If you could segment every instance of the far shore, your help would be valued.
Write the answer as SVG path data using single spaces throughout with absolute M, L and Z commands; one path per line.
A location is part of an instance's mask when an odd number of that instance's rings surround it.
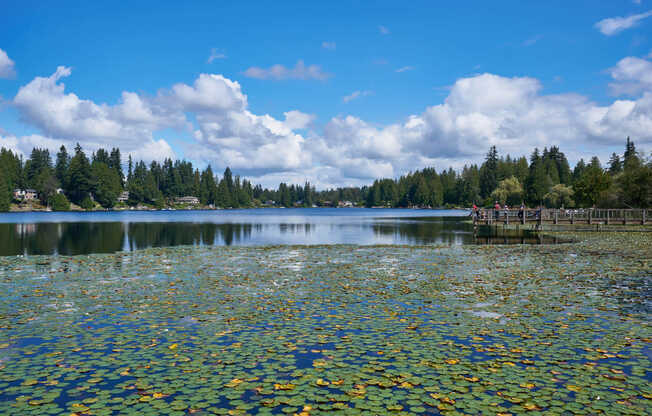
M 40 212 L 44 213 L 63 212 L 91 213 L 94 212 L 114 212 L 137 211 L 215 211 L 245 209 L 305 209 L 309 208 L 314 209 L 330 209 L 334 208 L 341 209 L 358 209 L 362 208 L 377 209 L 427 210 L 463 210 L 468 211 L 471 209 L 464 207 L 438 207 L 434 208 L 428 207 L 387 207 L 377 206 L 373 207 L 357 206 L 320 206 L 306 207 L 302 206 L 290 207 L 286 207 L 271 205 L 265 205 L 236 208 L 226 208 L 205 206 L 193 205 L 183 205 L 160 208 L 142 205 L 131 207 L 95 208 L 91 210 L 86 210 L 71 203 L 71 209 L 67 211 L 55 211 L 48 207 L 45 207 L 37 204 L 25 206 L 12 204 L 9 211 L 4 213 L 29 213 Z

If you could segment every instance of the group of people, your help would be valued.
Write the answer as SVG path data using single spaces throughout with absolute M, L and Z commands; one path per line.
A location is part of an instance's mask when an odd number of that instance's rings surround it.
M 507 218 L 510 207 L 506 204 L 502 207 L 496 200 L 494 207 L 494 219 L 500 218 L 501 209 L 503 210 L 505 218 L 506 216 Z M 485 211 L 480 211 L 478 207 L 473 203 L 471 215 L 475 216 L 476 219 L 480 219 L 481 214 L 483 217 L 486 215 Z M 526 207 L 523 202 L 519 208 L 518 215 L 518 219 L 522 219 L 525 214 Z

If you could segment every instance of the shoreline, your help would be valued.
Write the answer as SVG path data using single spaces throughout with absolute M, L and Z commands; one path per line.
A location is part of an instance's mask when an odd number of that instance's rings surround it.
M 233 208 L 212 208 L 207 206 L 197 207 L 190 207 L 186 206 L 182 207 L 153 208 L 147 207 L 114 208 L 85 210 L 80 208 L 72 208 L 66 211 L 56 211 L 46 208 L 19 209 L 12 205 L 9 211 L 3 212 L 1 214 L 28 213 L 60 213 L 64 212 L 79 213 L 114 212 L 151 212 L 198 211 L 221 211 L 244 210 L 267 209 L 375 209 L 389 209 L 431 211 L 453 210 L 470 211 L 469 208 L 452 207 L 448 208 L 443 207 L 433 208 L 407 207 L 370 207 L 358 206 L 336 207 L 329 207 L 325 206 L 319 207 L 290 207 L 268 206 L 260 206 Z

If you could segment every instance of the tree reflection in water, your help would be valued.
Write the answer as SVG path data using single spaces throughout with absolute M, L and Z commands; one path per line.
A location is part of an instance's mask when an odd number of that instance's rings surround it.
M 482 226 L 474 233 L 473 226 L 454 217 L 434 217 L 414 219 L 387 218 L 356 222 L 347 221 L 324 223 L 254 223 L 131 222 L 74 222 L 22 224 L 10 223 L 0 223 L 0 255 L 70 255 L 127 251 L 156 247 L 187 245 L 259 245 L 294 244 L 334 244 L 339 243 L 362 244 L 528 244 L 557 243 L 556 239 L 518 231 L 506 231 Z

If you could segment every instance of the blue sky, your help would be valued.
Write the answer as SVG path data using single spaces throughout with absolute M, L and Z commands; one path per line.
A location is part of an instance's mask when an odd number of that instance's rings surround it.
M 415 168 L 434 164 L 438 169 L 480 161 L 490 144 L 497 144 L 500 153 L 527 154 L 536 146 L 559 144 L 572 161 L 598 153 L 604 160 L 611 151 L 621 151 L 625 137 L 630 134 L 641 149 L 649 150 L 652 143 L 652 108 L 646 95 L 652 90 L 651 69 L 652 1 L 500 2 L 472 1 L 443 4 L 436 2 L 194 2 L 181 8 L 179 2 L 157 1 L 117 2 L 6 2 L 0 15 L 0 48 L 13 63 L 3 78 L 0 57 L 0 145 L 27 153 L 34 144 L 51 147 L 77 142 L 90 149 L 116 144 L 138 157 L 153 158 L 167 155 L 192 159 L 201 166 L 210 163 L 220 171 L 227 163 L 237 171 L 270 184 L 283 177 L 302 182 L 305 178 L 323 186 L 363 183 L 377 175 L 395 176 Z M 149 118 L 131 117 L 122 92 L 132 92 Z M 52 76 L 60 66 L 66 69 L 48 83 L 35 84 Z M 200 74 L 216 74 L 199 86 Z

